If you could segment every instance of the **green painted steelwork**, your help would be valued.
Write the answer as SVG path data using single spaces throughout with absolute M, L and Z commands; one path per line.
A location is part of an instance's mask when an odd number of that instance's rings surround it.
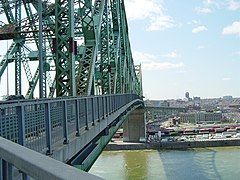
M 17 36 L 13 39 L 17 46 L 17 48 L 15 52 L 15 87 L 15 94 L 17 95 L 21 95 L 22 93 L 22 78 L 21 74 L 22 60 L 21 62 L 22 56 L 22 47 L 23 43 L 24 43 L 22 38 L 21 37 L 21 33 L 17 33 L 20 32 L 21 32 L 21 0 L 16 0 L 15 5 L 15 24 L 16 28 L 15 29 Z
M 109 128 L 107 131 L 108 131 L 108 134 L 103 135 L 95 142 L 96 146 L 82 163 L 78 165 L 73 165 L 76 167 L 84 171 L 89 171 L 92 166 L 100 155 L 106 146 L 110 141 L 114 135 L 124 122 L 132 111 L 138 107 L 139 106 L 136 106 L 130 111 L 129 111 L 124 115 L 118 118 L 119 119 L 117 123 L 110 127 Z M 138 105 L 140 106 L 142 105 Z
M 55 46 L 56 50 L 55 54 L 56 58 L 56 90 L 57 96 L 75 96 L 76 94 L 75 79 L 75 66 L 74 43 L 74 7 L 73 0 L 67 1 L 69 0 L 56 0 L 55 3 L 55 30 L 56 42 Z
M 0 38 L 13 38 L 13 44 L 9 47 L 8 54 L 8 60 L 4 57 L 0 62 L 0 79 L 10 62 L 15 62 L 16 80 L 16 94 L 26 94 L 25 98 L 33 98 L 39 90 L 37 86 L 39 78 L 43 76 L 43 94 L 50 97 L 57 96 L 74 96 L 110 94 L 123 93 L 136 93 L 142 96 L 141 71 L 141 66 L 134 66 L 128 32 L 127 19 L 124 4 L 124 0 L 66 0 L 42 1 L 44 6 L 43 17 L 43 61 L 44 71 L 39 73 L 38 61 L 39 47 L 38 45 L 39 17 L 37 12 L 38 8 L 38 0 L 0 0 L 0 16 L 5 16 L 7 20 L 4 25 L 0 25 Z M 5 32 L 4 28 L 9 27 L 14 25 L 14 33 L 10 32 Z M 22 78 L 20 73 L 22 66 L 26 74 L 26 78 Z M 21 83 L 27 88 L 27 92 L 21 92 Z M 27 83 L 22 81 L 27 78 Z M 35 69 L 31 64 L 35 64 Z

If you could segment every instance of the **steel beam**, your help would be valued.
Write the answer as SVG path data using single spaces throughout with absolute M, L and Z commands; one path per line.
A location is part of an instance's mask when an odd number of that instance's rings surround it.
M 76 94 L 75 71 L 75 66 L 74 43 L 74 2 L 73 0 L 67 1 L 69 0 L 56 0 L 55 3 L 56 8 L 55 13 L 55 20 L 56 49 L 56 53 L 55 51 L 56 59 L 56 86 L 57 96 L 75 96 Z

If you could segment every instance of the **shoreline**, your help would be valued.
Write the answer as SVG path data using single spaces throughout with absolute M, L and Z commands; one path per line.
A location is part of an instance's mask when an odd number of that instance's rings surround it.
M 105 148 L 104 151 L 109 151 L 128 150 L 146 150 L 150 149 L 155 150 L 184 150 L 193 148 L 197 148 L 216 147 L 237 146 L 240 146 L 240 139 L 220 139 L 218 140 L 212 140 L 194 141 L 174 142 L 156 142 L 144 143 L 126 142 L 118 141 L 109 143 Z

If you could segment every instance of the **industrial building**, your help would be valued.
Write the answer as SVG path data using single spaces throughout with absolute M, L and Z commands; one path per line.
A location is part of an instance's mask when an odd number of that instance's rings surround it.
M 220 122 L 222 119 L 222 113 L 221 111 L 209 112 L 204 111 L 200 111 L 200 112 L 181 113 L 180 116 L 180 122 L 191 123 L 203 123 L 203 122 L 207 123 L 216 122 Z

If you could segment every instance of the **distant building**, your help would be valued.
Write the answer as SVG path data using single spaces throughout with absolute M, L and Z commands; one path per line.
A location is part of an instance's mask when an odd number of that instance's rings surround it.
M 195 113 L 180 113 L 179 117 L 180 115 L 180 122 L 189 123 L 196 123 L 195 117 Z
M 196 101 L 200 101 L 202 99 L 199 97 L 193 97 L 193 100 Z
M 161 101 L 159 100 L 146 100 L 145 103 L 146 106 L 153 107 L 160 107 L 161 103 Z
M 222 119 L 222 113 L 221 111 L 215 112 L 209 112 L 202 111 L 198 112 L 184 113 L 182 113 L 180 115 L 180 120 L 181 122 L 192 123 L 200 123 L 204 122 L 208 123 L 215 122 L 220 122 Z
M 164 100 L 161 104 L 162 107 L 169 107 L 170 105 L 170 103 L 168 101 Z
M 185 96 L 188 100 L 190 98 L 189 93 L 190 92 L 186 92 L 185 95 Z
M 169 102 L 165 100 L 146 100 L 145 103 L 146 106 L 151 107 L 169 107 L 170 106 L 170 102 Z
M 234 98 L 231 96 L 223 96 L 223 99 L 226 100 L 232 100 Z

